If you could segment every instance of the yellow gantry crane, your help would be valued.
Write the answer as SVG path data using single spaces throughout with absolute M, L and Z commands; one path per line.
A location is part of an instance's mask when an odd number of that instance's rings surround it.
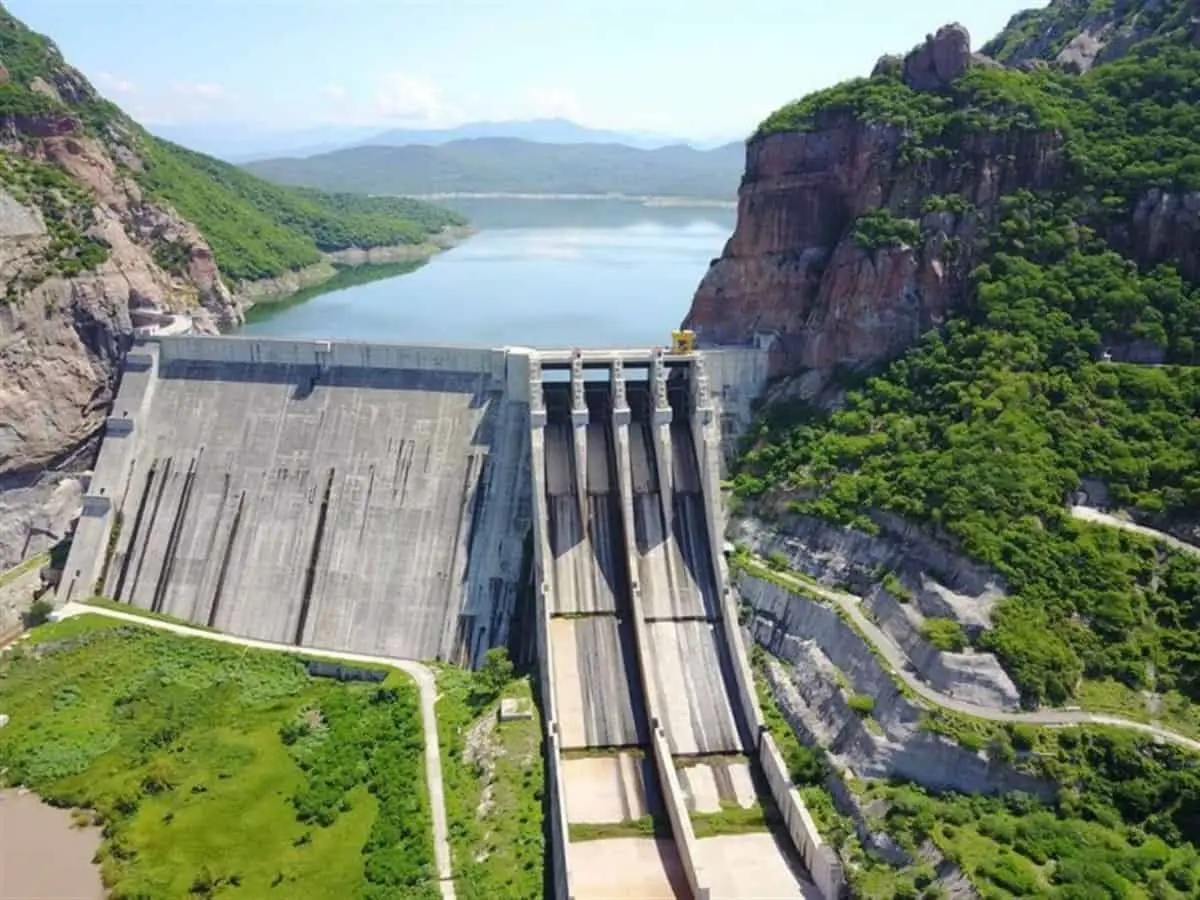
M 684 330 L 673 330 L 671 346 L 669 352 L 673 354 L 688 354 L 694 352 L 695 346 L 695 332 L 689 329 Z

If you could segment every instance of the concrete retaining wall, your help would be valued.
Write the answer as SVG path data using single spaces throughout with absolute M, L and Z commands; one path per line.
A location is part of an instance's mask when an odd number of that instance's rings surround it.
M 904 652 L 923 679 L 940 692 L 978 705 L 1001 709 L 1017 710 L 1021 704 L 1019 691 L 993 654 L 982 652 L 946 652 L 935 647 L 924 638 L 912 613 L 886 590 L 878 589 L 867 595 L 865 606 L 880 626 Z
M 710 900 L 711 890 L 701 861 L 694 831 L 665 733 L 657 719 L 651 719 L 651 748 L 663 795 L 663 800 L 671 825 L 677 851 L 694 900 Z
M 567 900 L 570 896 L 570 877 L 568 853 L 569 835 L 565 804 L 565 791 L 561 771 L 561 751 L 553 677 L 554 668 L 549 630 L 550 625 L 546 565 L 551 557 L 549 543 L 544 524 L 548 521 L 545 500 L 545 457 L 543 417 L 534 415 L 530 418 L 535 424 L 530 429 L 530 469 L 536 609 L 536 642 L 540 664 L 538 668 L 543 719 L 546 736 L 546 784 L 550 821 L 549 833 L 554 900 Z M 540 396 L 535 399 L 533 413 L 542 412 Z M 530 378 L 541 377 L 539 373 L 531 373 Z
M 827 900 L 840 897 L 846 889 L 844 870 L 836 852 L 822 840 L 817 827 L 798 792 L 793 786 L 782 756 L 772 736 L 764 730 L 760 740 L 759 755 L 766 778 L 794 843 L 800 852 L 817 888 Z
M 769 350 L 756 347 L 729 347 L 702 350 L 699 355 L 708 374 L 711 392 L 721 433 L 718 444 L 724 458 L 730 456 L 735 450 L 738 438 L 748 430 L 753 421 L 753 403 L 764 391 L 767 383 Z
M 122 504 L 127 490 L 131 464 L 136 454 L 139 441 L 139 426 L 150 408 L 157 376 L 159 360 L 157 347 L 136 348 L 127 355 L 118 390 L 113 402 L 112 413 L 107 419 L 104 439 L 83 502 L 83 510 L 76 526 L 63 576 L 55 595 L 55 605 L 63 605 L 69 600 L 84 600 L 92 596 L 103 571 L 109 545 L 117 519 L 116 511 Z
M 641 588 L 637 578 L 638 562 L 633 540 L 625 540 L 630 583 L 631 612 L 637 673 L 643 688 L 645 710 L 651 726 L 650 751 L 658 777 L 664 806 L 671 822 L 673 839 L 690 889 L 697 900 L 709 900 L 710 890 L 698 858 L 696 840 L 682 789 L 657 707 L 657 696 L 650 658 L 650 644 L 645 621 Z M 613 427 L 622 522 L 625 534 L 633 536 L 635 529 L 632 499 L 633 495 L 629 440 L 628 411 L 617 405 L 614 411 Z M 659 438 L 669 441 L 669 426 L 663 425 L 654 430 Z M 615 393 L 623 398 L 623 388 Z

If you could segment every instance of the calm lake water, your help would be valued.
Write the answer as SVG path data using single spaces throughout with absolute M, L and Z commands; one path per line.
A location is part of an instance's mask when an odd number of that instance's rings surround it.
M 333 282 L 280 303 L 255 307 L 243 335 L 546 347 L 642 346 L 663 344 L 684 316 L 699 281 L 733 229 L 735 210 L 721 207 L 648 207 L 621 201 L 488 199 L 447 202 L 470 218 L 478 233 L 425 264 L 350 271 Z

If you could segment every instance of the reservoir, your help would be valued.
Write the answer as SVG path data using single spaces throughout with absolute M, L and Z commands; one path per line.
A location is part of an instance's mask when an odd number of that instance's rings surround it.
M 422 264 L 348 270 L 332 282 L 277 303 L 255 306 L 242 333 L 256 336 L 545 347 L 646 346 L 664 344 L 685 315 L 699 281 L 732 232 L 736 214 L 731 206 L 648 206 L 629 201 L 476 199 L 445 202 L 468 217 L 478 231 L 459 245 Z

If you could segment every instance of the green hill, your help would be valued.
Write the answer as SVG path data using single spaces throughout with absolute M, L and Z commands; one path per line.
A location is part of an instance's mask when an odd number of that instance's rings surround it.
M 211 246 L 222 275 L 229 281 L 273 276 L 319 261 L 321 251 L 398 244 L 419 244 L 444 227 L 465 224 L 457 214 L 417 201 L 376 199 L 290 189 L 269 184 L 227 164 L 152 137 L 114 105 L 100 97 L 86 79 L 68 65 L 52 41 L 33 32 L 0 7 L 0 59 L 6 74 L 0 81 L 0 118 L 24 143 L 26 161 L 9 166 L 5 184 L 13 180 L 16 167 L 25 172 L 50 169 L 23 180 L 52 181 L 56 173 L 38 158 L 37 141 L 61 133 L 82 133 L 99 141 L 122 170 L 132 175 L 151 197 L 165 201 L 198 227 Z M 169 263 L 169 247 L 160 255 Z
M 1013 68 L 978 59 L 953 82 L 916 90 L 905 79 L 902 60 L 884 59 L 875 74 L 816 93 L 775 112 L 762 123 L 750 146 L 778 135 L 895 129 L 898 150 L 885 163 L 885 204 L 851 221 L 846 234 L 868 255 L 911 248 L 919 259 L 944 247 L 946 220 L 962 235 L 951 248 L 966 274 L 964 300 L 905 353 L 878 368 L 830 373 L 846 394 L 832 410 L 782 398 L 766 404 L 735 468 L 733 487 L 747 511 L 768 518 L 799 512 L 879 533 L 877 510 L 898 514 L 1001 573 L 1009 588 L 974 647 L 995 653 L 1030 707 L 1080 703 L 1194 733 L 1200 701 L 1200 557 L 1147 537 L 1075 519 L 1067 508 L 1085 478 L 1104 482 L 1115 505 L 1139 521 L 1195 539 L 1200 521 L 1200 233 L 1193 213 L 1200 208 L 1200 24 L 1194 2 L 1057 2 L 1021 15 L 984 49 Z M 1166 756 L 1148 738 L 1076 736 L 1068 728 L 1037 753 L 1061 787 L 1057 802 L 1043 809 L 1020 798 L 933 797 L 909 787 L 889 793 L 886 828 L 914 848 L 929 840 L 946 851 L 984 897 L 1194 897 L 1200 889 L 1200 764 L 1193 754 Z M 986 153 L 1037 144 L 1043 155 L 1017 162 L 1040 177 L 1008 185 L 997 204 L 976 208 L 973 195 L 935 193 L 933 183 L 968 182 L 987 165 L 1010 174 Z M 1161 364 L 1109 360 L 1107 347 L 1149 346 Z M 1152 843 L 1181 853 L 1160 867 L 1142 856 Z M 1099 771 L 1112 781 L 1101 791 L 1089 786 Z M 888 887 L 861 896 L 899 896 Z M 798 396 L 783 383 L 772 396 Z
M 795 508 L 865 525 L 865 508 L 884 508 L 946 528 L 970 554 L 1000 569 L 1016 590 L 983 640 L 1002 659 L 1030 702 L 1067 702 L 1081 676 L 1115 679 L 1133 688 L 1177 689 L 1200 701 L 1200 564 L 1178 553 L 1160 553 L 1140 538 L 1072 521 L 1063 502 L 1088 475 L 1105 481 L 1118 502 L 1149 517 L 1193 523 L 1200 517 L 1200 289 L 1179 270 L 1194 259 L 1162 259 L 1138 266 L 1121 240 L 1138 199 L 1150 191 L 1200 191 L 1200 52 L 1181 31 L 1165 28 L 1117 59 L 1080 76 L 1049 67 L 1026 71 L 978 66 L 942 92 L 916 92 L 889 73 L 839 86 L 778 111 L 762 124 L 758 135 L 815 128 L 839 113 L 902 127 L 915 166 L 926 158 L 952 162 L 973 134 L 1037 130 L 1062 135 L 1066 168 L 1055 190 L 1015 189 L 994 211 L 974 211 L 980 232 L 967 305 L 947 324 L 850 394 L 846 408 L 829 416 L 813 410 L 775 408 L 762 423 L 756 447 L 743 458 L 737 484 L 749 496 L 781 482 L 814 495 Z M 1098 358 L 1106 344 L 1142 339 L 1161 347 L 1168 365 L 1160 367 L 1108 363 Z M 944 198 L 918 198 L 917 214 Z M 1017 19 L 1022 30 L 1038 30 L 1029 15 Z
M 276 182 L 309 187 L 375 194 L 500 193 L 557 194 L 621 194 L 631 196 L 663 196 L 710 199 L 734 199 L 745 154 L 739 142 L 703 152 L 683 145 L 647 150 L 616 144 L 551 144 L 508 138 L 480 138 L 454 141 L 436 146 L 414 145 L 398 147 L 374 146 L 353 148 L 300 159 L 273 159 L 245 164 L 245 170 Z

